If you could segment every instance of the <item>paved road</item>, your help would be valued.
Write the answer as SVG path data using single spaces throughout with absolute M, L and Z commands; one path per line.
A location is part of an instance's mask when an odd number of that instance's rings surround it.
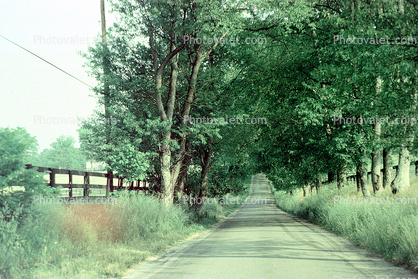
M 176 247 L 157 260 L 145 264 L 126 278 L 169 278 L 194 279 L 198 278 L 229 279 L 258 278 L 274 279 L 279 278 L 312 278 L 351 279 L 368 278 L 379 279 L 414 278 L 418 276 L 400 267 L 396 267 L 365 250 L 357 247 L 344 238 L 326 231 L 315 225 L 308 223 L 280 210 L 276 206 L 265 175 L 253 176 L 249 204 L 244 205 L 212 229 L 204 233 L 195 239 L 186 242 Z

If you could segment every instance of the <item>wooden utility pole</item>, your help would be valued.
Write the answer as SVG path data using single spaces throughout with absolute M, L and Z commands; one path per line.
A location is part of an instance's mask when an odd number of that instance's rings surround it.
M 100 0 L 101 19 L 101 25 L 102 39 L 102 43 L 106 43 L 106 28 L 105 11 L 105 4 L 104 0 Z
M 107 57 L 108 53 L 107 44 L 106 31 L 105 8 L 105 0 L 100 0 L 101 22 L 102 43 L 103 49 L 103 63 L 104 83 L 104 90 L 103 95 L 104 93 L 105 113 L 105 121 L 106 145 L 108 145 L 110 141 L 111 124 L 110 117 L 110 96 L 109 87 L 107 81 L 107 76 L 109 72 L 109 68 L 108 65 L 109 61 Z M 109 192 L 113 192 L 113 175 L 112 171 L 108 169 L 107 173 L 107 177 L 108 181 L 106 191 L 106 196 Z M 109 159 L 106 163 L 110 165 Z

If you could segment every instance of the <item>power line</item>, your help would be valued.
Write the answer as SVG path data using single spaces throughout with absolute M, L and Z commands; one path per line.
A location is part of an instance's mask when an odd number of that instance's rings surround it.
M 1 35 L 0 36 L 1 37 L 6 40 L 20 48 L 33 55 L 38 58 L 54 67 L 59 70 L 73 78 L 82 83 L 86 85 L 91 88 L 93 88 L 93 87 L 81 80 L 74 76 L 62 69 L 57 66 L 46 60 L 34 53 L 16 43 L 8 39 Z

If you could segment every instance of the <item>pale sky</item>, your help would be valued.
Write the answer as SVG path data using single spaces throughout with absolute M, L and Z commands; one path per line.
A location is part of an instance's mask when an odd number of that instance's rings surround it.
M 96 98 L 88 86 L 74 79 L 41 60 L 0 37 L 0 127 L 24 127 L 32 136 L 36 136 L 40 151 L 46 148 L 61 135 L 72 135 L 78 143 L 78 135 L 76 131 L 78 127 L 77 118 L 88 118 L 96 107 Z M 100 34 L 100 0 L 14 0 L 12 1 L 2 1 L 0 8 L 0 34 L 31 51 L 90 85 L 95 87 L 96 83 L 94 78 L 89 77 L 83 65 L 85 61 L 77 52 L 87 52 L 87 49 Z M 106 12 L 107 28 L 114 21 L 107 8 Z

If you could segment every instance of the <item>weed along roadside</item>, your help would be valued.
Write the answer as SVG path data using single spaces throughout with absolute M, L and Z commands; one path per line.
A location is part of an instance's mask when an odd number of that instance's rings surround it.
M 214 203 L 214 199 L 206 199 L 199 213 L 195 216 L 194 209 L 190 206 L 193 200 L 182 201 L 170 207 L 164 206 L 158 198 L 133 191 L 123 191 L 107 198 L 104 204 L 101 197 L 97 203 L 95 199 L 49 197 L 41 195 L 34 197 L 30 209 L 34 214 L 22 221 L 18 219 L 19 213 L 5 210 L 0 213 L 0 228 L 7 228 L 7 235 L 3 235 L 0 247 L 0 279 L 27 278 L 120 278 L 127 274 L 131 269 L 136 268 L 143 262 L 164 253 L 167 249 L 204 231 L 232 212 L 244 202 L 247 195 L 247 190 L 238 195 L 228 194 Z M 15 249 L 12 254 L 9 249 Z M 13 246 L 6 244 L 13 242 Z
M 416 272 L 418 271 L 418 189 L 418 179 L 412 177 L 410 189 L 394 197 L 389 189 L 384 189 L 372 197 L 364 197 L 357 190 L 355 184 L 350 184 L 342 189 L 338 190 L 336 183 L 329 184 L 317 193 L 312 193 L 304 197 L 302 191 L 295 191 L 291 194 L 276 190 L 272 187 L 277 204 L 281 209 L 317 224 L 324 228 L 348 238 L 360 246 L 373 251 L 385 259 Z

